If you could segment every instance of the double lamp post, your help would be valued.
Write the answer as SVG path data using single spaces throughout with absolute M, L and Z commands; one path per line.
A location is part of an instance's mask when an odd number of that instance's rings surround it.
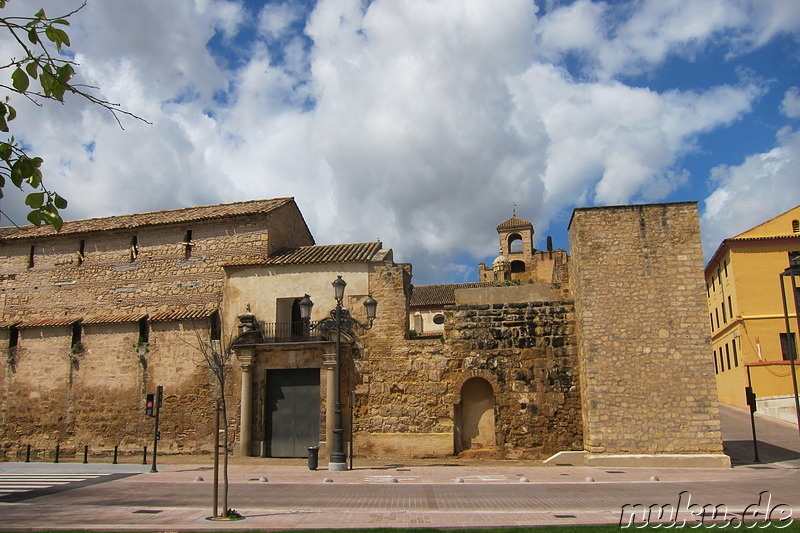
M 357 328 L 365 330 L 371 329 L 374 321 L 378 302 L 370 294 L 364 302 L 367 322 L 363 324 L 351 316 L 348 310 L 342 306 L 346 284 L 340 275 L 337 279 L 332 282 L 336 304 L 335 308 L 330 311 L 330 316 L 325 318 L 314 324 L 310 324 L 311 312 L 314 304 L 307 293 L 299 302 L 301 318 L 311 329 L 335 335 L 335 356 L 334 395 L 335 402 L 333 426 L 333 444 L 329 459 L 329 470 L 338 471 L 347 470 L 346 455 L 344 448 L 344 432 L 342 422 L 341 384 L 341 334 L 351 334 Z

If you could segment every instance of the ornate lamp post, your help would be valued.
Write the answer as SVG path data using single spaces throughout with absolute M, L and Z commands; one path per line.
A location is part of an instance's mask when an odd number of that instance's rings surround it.
M 800 431 L 800 401 L 798 394 L 796 367 L 797 353 L 798 349 L 794 335 L 791 331 L 791 325 L 789 315 L 789 307 L 787 302 L 785 278 L 789 278 L 791 287 L 791 299 L 794 303 L 795 309 L 795 316 L 798 326 L 798 331 L 800 331 L 800 294 L 796 277 L 800 277 L 800 255 L 793 251 L 790 255 L 790 263 L 783 273 L 779 274 L 786 332 L 786 342 L 788 355 L 790 359 L 791 377 L 792 381 L 796 414 L 798 422 L 798 428 Z
M 374 321 L 378 302 L 370 294 L 364 302 L 367 320 L 365 325 L 351 316 L 348 310 L 342 307 L 346 283 L 339 275 L 337 279 L 332 282 L 336 307 L 330 312 L 330 316 L 314 324 L 310 324 L 309 328 L 327 332 L 334 332 L 336 337 L 335 344 L 335 354 L 336 360 L 334 382 L 334 394 L 335 402 L 332 452 L 329 456 L 329 470 L 340 471 L 347 469 L 346 456 L 344 449 L 344 443 L 342 421 L 341 386 L 341 333 L 352 333 L 355 328 L 366 330 L 371 329 Z M 301 316 L 304 321 L 309 322 L 313 305 L 314 305 L 307 293 L 299 303 Z

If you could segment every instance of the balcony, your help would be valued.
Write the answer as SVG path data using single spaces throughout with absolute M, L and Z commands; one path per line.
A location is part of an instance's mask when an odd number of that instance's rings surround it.
M 305 323 L 301 321 L 287 322 L 262 323 L 263 343 L 287 343 L 318 342 L 324 340 L 322 336 L 311 330 L 311 326 L 315 323 Z

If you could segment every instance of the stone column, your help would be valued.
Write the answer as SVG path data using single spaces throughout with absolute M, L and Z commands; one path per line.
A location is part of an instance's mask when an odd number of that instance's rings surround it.
M 336 358 L 335 349 L 332 345 L 327 347 L 323 360 L 323 364 L 326 370 L 326 407 L 325 438 L 326 442 L 325 455 L 329 457 L 333 446 L 333 432 L 335 404 L 335 378 Z
M 252 349 L 246 349 L 236 353 L 241 367 L 242 374 L 241 381 L 240 425 L 240 444 L 239 451 L 241 456 L 252 456 L 252 375 L 251 370 L 254 357 Z

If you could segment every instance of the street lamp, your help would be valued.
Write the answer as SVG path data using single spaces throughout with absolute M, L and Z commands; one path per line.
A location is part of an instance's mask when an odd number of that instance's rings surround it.
M 346 456 L 344 449 L 340 379 L 341 347 L 341 333 L 352 333 L 355 328 L 370 330 L 376 317 L 377 302 L 370 294 L 364 303 L 368 323 L 362 323 L 352 317 L 347 309 L 342 307 L 346 283 L 339 275 L 337 279 L 332 282 L 336 307 L 330 312 L 330 316 L 314 324 L 310 324 L 310 320 L 313 303 L 307 293 L 299 302 L 301 317 L 305 323 L 309 323 L 309 329 L 317 329 L 324 332 L 335 332 L 336 336 L 335 351 L 336 362 L 334 380 L 334 393 L 335 403 L 333 427 L 333 443 L 332 450 L 329 456 L 329 470 L 340 471 L 347 469 Z
M 796 413 L 798 424 L 798 428 L 800 431 L 800 400 L 798 397 L 798 390 L 796 369 L 797 351 L 796 340 L 791 331 L 791 326 L 789 316 L 789 308 L 787 303 L 785 278 L 789 278 L 791 282 L 792 298 L 795 308 L 795 315 L 798 325 L 797 329 L 800 333 L 800 293 L 796 279 L 796 276 L 800 276 L 800 253 L 794 252 L 790 252 L 789 257 L 789 266 L 779 277 L 786 332 L 786 347 L 790 361 L 791 375 Z

